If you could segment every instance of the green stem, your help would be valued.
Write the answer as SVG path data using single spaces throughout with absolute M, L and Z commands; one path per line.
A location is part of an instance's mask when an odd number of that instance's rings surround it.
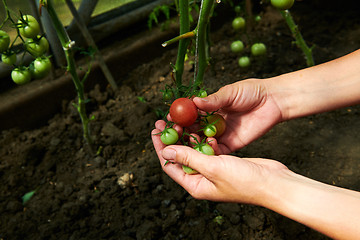
M 46 7 L 58 37 L 64 50 L 67 63 L 67 71 L 71 74 L 73 82 L 75 86 L 78 98 L 78 104 L 76 105 L 77 111 L 78 111 L 82 122 L 83 132 L 83 136 L 92 151 L 92 140 L 90 136 L 89 126 L 88 125 L 90 120 L 86 113 L 84 91 L 84 86 L 76 72 L 76 65 L 74 57 L 73 43 L 69 37 L 57 15 L 51 0 L 46 0 L 48 1 L 44 1 L 44 7 Z
M 164 47 L 165 47 L 176 42 L 180 41 L 182 39 L 192 38 L 196 35 L 196 31 L 194 30 L 195 31 L 191 31 L 180 35 L 173 38 L 169 40 L 164 42 L 162 45 Z
M 302 35 L 298 27 L 294 21 L 288 9 L 283 11 L 280 11 L 281 14 L 284 18 L 291 31 L 297 45 L 302 51 L 304 53 L 307 65 L 309 67 L 314 65 L 314 61 L 312 53 L 312 48 L 309 48 L 306 43 L 302 36 Z
M 203 79 L 206 68 L 208 64 L 207 53 L 206 49 L 207 45 L 207 39 L 206 41 L 207 31 L 207 27 L 211 15 L 211 11 L 214 3 L 214 0 L 203 0 L 201 5 L 199 18 L 197 28 L 197 42 L 196 40 L 197 48 L 198 66 L 196 78 L 195 77 L 194 82 L 193 89 L 195 89 L 203 83 Z
M 175 79 L 177 90 L 181 89 L 182 85 L 182 77 L 184 69 L 185 56 L 187 51 L 187 48 L 191 40 L 187 38 L 183 38 L 179 40 L 179 44 L 178 48 L 177 59 L 175 65 Z M 180 36 L 189 32 L 190 32 L 189 10 L 189 1 L 187 0 L 179 0 L 179 4 L 180 24 Z

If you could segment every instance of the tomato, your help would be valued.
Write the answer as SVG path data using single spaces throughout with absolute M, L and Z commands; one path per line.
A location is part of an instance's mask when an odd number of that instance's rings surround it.
M 261 17 L 260 15 L 256 15 L 254 19 L 256 23 L 257 22 L 260 22 L 262 18 Z
M 188 174 L 196 174 L 199 173 L 195 170 L 187 166 L 183 165 L 182 164 L 183 171 Z
M 217 131 L 216 127 L 212 124 L 208 124 L 208 126 L 207 124 L 203 130 L 204 134 L 204 135 L 208 137 L 212 137 L 216 135 Z
M 35 38 L 40 32 L 40 26 L 36 19 L 33 16 L 29 15 L 23 15 L 18 21 L 17 28 L 18 28 L 21 35 L 27 38 Z
M 1 57 L 2 62 L 9 65 L 14 65 L 16 63 L 17 57 L 16 53 L 12 52 L 5 52 L 7 53 L 3 53 Z
M 46 38 L 38 36 L 36 39 L 26 39 L 25 42 L 25 47 L 28 52 L 32 55 L 36 57 L 39 57 L 44 55 L 49 49 L 49 44 Z
M 197 150 L 197 151 L 207 155 L 215 155 L 215 153 L 213 149 L 209 144 L 205 143 L 200 143 L 195 146 L 194 149 Z M 188 174 L 196 174 L 199 173 L 195 170 L 187 166 L 183 165 L 182 164 L 183 171 Z
M 38 58 L 33 61 L 31 65 L 30 63 L 30 71 L 33 78 L 38 79 L 42 78 L 48 75 L 51 69 L 52 65 L 50 59 L 47 57 L 41 57 L 43 58 Z
M 243 56 L 239 58 L 238 63 L 240 67 L 246 67 L 250 66 L 251 62 L 249 57 L 245 56 Z
M 178 140 L 179 138 L 178 134 L 176 130 L 172 128 L 166 128 L 161 134 L 161 140 L 164 144 L 169 145 L 175 144 Z
M 266 54 L 266 48 L 265 44 L 261 43 L 254 43 L 251 47 L 251 52 L 254 56 L 258 56 Z
M 10 43 L 10 38 L 8 34 L 4 31 L 0 30 L 0 53 L 1 53 L 5 52 L 8 48 Z
M 271 0 L 271 4 L 276 8 L 280 10 L 286 10 L 292 7 L 294 3 L 294 0 Z
M 244 47 L 244 45 L 242 41 L 238 40 L 231 43 L 231 51 L 235 53 L 237 53 L 243 51 Z
M 205 120 L 204 119 L 205 124 L 210 124 L 214 126 L 215 126 L 216 130 L 216 134 L 214 136 L 215 138 L 219 137 L 225 132 L 226 128 L 226 122 L 224 118 L 221 115 L 217 114 L 213 114 L 208 116 L 207 116 Z
M 16 84 L 21 85 L 28 83 L 31 79 L 31 74 L 27 67 L 20 67 L 12 70 L 11 75 L 12 80 L 16 83 Z
M 196 150 L 199 152 L 200 152 L 207 155 L 215 155 L 215 153 L 213 149 L 209 144 L 205 143 L 201 143 L 197 145 L 193 148 Z
M 200 90 L 198 94 L 198 97 L 203 98 L 207 97 L 208 95 L 206 91 L 207 90 Z
M 234 19 L 232 23 L 232 26 L 234 30 L 240 30 L 244 28 L 245 27 L 245 23 L 246 23 L 244 18 L 242 17 L 238 17 Z
M 198 116 L 198 111 L 196 106 L 193 102 L 193 101 L 187 98 L 177 98 L 172 104 L 170 108 L 170 116 L 173 122 L 183 127 L 187 127 L 195 123 L 196 120 Z

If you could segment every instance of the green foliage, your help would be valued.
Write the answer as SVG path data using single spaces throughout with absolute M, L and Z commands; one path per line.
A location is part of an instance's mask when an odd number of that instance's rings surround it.
M 170 19 L 170 6 L 166 5 L 160 5 L 156 7 L 155 7 L 151 13 L 149 15 L 147 23 L 149 29 L 152 29 L 153 25 L 153 23 L 158 24 L 159 24 L 159 21 L 158 19 L 162 13 L 163 16 L 165 16 L 166 21 L 165 21 L 167 24 Z

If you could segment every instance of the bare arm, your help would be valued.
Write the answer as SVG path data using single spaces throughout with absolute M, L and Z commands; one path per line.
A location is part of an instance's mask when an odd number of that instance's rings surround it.
M 287 170 L 281 171 L 270 177 L 274 180 L 267 190 L 265 200 L 262 205 L 294 220 L 299 222 L 335 239 L 357 239 L 360 235 L 360 193 L 358 192 L 329 185 L 304 177 Z
M 281 110 L 283 121 L 299 117 L 327 111 L 342 107 L 349 106 L 360 103 L 360 49 L 345 56 L 329 62 L 312 67 L 271 78 L 263 81 L 267 87 L 268 92 L 278 105 Z

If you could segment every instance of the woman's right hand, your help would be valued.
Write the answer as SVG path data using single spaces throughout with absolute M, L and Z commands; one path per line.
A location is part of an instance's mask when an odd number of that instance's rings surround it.
M 217 139 L 220 154 L 227 154 L 243 147 L 263 135 L 275 125 L 283 120 L 281 110 L 275 101 L 266 85 L 267 80 L 257 79 L 248 79 L 224 86 L 215 93 L 205 98 L 194 98 L 194 102 L 200 110 L 208 112 L 217 111 L 225 118 L 227 126 L 223 135 Z

